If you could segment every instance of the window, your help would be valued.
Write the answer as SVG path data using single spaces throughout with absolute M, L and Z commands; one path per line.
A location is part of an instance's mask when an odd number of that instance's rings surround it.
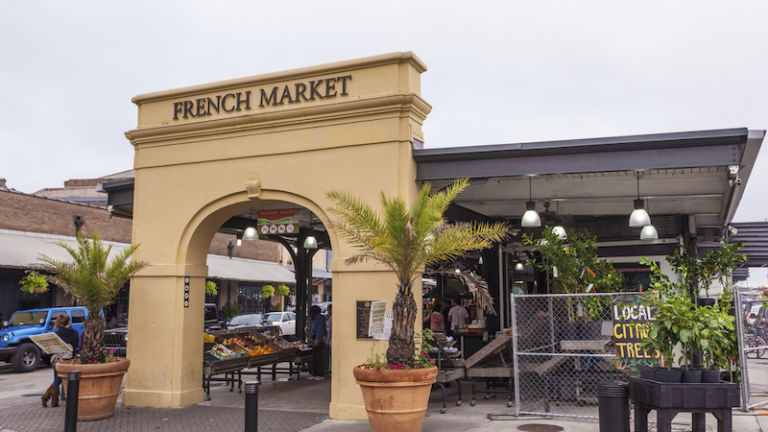
M 284 314 L 282 320 L 284 322 L 290 321 L 290 319 L 288 315 L 289 314 Z
M 85 312 L 82 310 L 71 310 L 71 320 L 72 324 L 78 323 L 82 323 L 85 319 Z

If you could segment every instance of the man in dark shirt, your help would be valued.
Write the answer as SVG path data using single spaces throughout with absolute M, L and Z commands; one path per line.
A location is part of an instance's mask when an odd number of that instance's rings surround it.
M 322 314 L 319 306 L 313 305 L 310 309 L 310 316 L 312 323 L 310 334 L 312 340 L 313 354 L 313 368 L 312 375 L 307 379 L 312 380 L 323 380 L 325 377 L 325 345 L 327 337 L 325 319 Z

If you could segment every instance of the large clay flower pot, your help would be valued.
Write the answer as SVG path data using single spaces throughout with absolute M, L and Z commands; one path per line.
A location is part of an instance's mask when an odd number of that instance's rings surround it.
M 120 359 L 120 361 L 100 364 L 74 364 L 58 363 L 56 367 L 57 375 L 61 377 L 66 389 L 68 372 L 77 370 L 81 371 L 78 402 L 78 420 L 97 420 L 111 417 L 114 413 L 117 399 L 120 393 L 123 378 L 130 364 L 129 359 Z
M 432 384 L 436 381 L 438 371 L 436 367 L 423 369 L 385 370 L 378 371 L 359 367 L 355 367 L 352 372 L 361 388 L 369 420 L 369 424 L 372 432 L 417 432 L 422 430 L 424 419 Z

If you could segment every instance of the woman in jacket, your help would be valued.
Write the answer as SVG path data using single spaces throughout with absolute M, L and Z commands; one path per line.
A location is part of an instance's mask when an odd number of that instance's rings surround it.
M 59 387 L 61 380 L 56 373 L 56 363 L 61 359 L 71 359 L 79 345 L 79 336 L 77 332 L 70 327 L 71 323 L 69 316 L 65 314 L 60 314 L 54 322 L 54 327 L 57 329 L 56 334 L 66 343 L 72 347 L 72 351 L 53 355 L 51 360 L 54 377 L 53 382 L 41 397 L 43 407 L 47 407 L 47 403 L 50 399 L 52 407 L 58 407 L 59 403 Z

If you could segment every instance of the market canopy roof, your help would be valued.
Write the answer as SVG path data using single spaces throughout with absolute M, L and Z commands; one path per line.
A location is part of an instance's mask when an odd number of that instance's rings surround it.
M 59 260 L 66 261 L 70 260 L 69 254 L 57 244 L 61 242 L 76 247 L 77 243 L 75 237 L 0 229 L 0 267 L 21 268 L 39 268 L 43 264 L 38 260 L 43 255 Z M 278 263 L 240 258 L 229 258 L 225 256 L 209 254 L 207 258 L 208 272 L 208 278 L 263 282 L 295 283 L 296 279 L 294 273 Z M 126 243 L 103 241 L 107 245 L 112 245 L 111 256 L 128 247 Z
M 567 216 L 594 216 L 629 215 L 633 209 L 633 202 L 637 195 L 637 178 L 639 174 L 640 197 L 650 203 L 650 214 L 692 215 L 697 227 L 723 227 L 731 222 L 755 162 L 765 130 L 730 129 L 573 140 L 449 148 L 414 150 L 414 158 L 418 165 L 418 180 L 432 181 L 433 189 L 443 188 L 455 179 L 467 177 L 472 184 L 454 201 L 458 205 L 484 216 L 518 219 L 524 213 L 530 190 L 539 211 L 543 210 L 542 201 L 551 202 L 551 210 Z

